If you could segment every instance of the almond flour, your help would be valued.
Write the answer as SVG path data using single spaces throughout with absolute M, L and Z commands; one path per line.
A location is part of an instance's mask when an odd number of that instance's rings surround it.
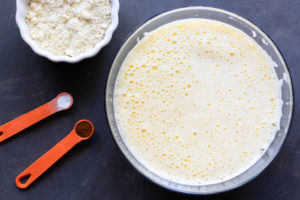
M 30 0 L 28 10 L 26 16 L 26 22 L 29 28 L 32 39 L 36 41 L 40 46 L 42 48 L 56 55 L 61 56 L 65 55 L 71 57 L 76 56 L 91 49 L 104 38 L 107 29 L 111 23 L 111 0 Z

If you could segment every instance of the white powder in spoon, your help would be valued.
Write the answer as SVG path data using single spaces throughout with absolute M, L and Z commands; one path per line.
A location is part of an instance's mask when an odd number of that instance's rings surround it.
M 72 98 L 68 95 L 63 95 L 59 97 L 57 101 L 57 107 L 60 109 L 65 109 L 69 107 L 72 103 Z

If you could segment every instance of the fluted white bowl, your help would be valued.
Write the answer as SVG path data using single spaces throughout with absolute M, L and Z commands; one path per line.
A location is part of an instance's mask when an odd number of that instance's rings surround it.
M 111 23 L 109 27 L 106 31 L 105 36 L 98 44 L 96 44 L 94 48 L 90 50 L 73 57 L 67 56 L 58 56 L 46 50 L 42 49 L 38 43 L 31 38 L 29 28 L 26 23 L 25 18 L 30 0 L 16 0 L 16 22 L 19 28 L 21 35 L 23 39 L 32 49 L 35 53 L 41 56 L 45 57 L 54 62 L 60 62 L 75 63 L 87 58 L 93 57 L 105 46 L 109 43 L 116 28 L 118 24 L 119 19 L 118 21 L 119 1 L 117 0 L 111 0 L 112 4 Z

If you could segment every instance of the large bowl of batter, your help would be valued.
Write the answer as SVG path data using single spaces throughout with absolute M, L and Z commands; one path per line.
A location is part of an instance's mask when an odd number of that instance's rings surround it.
M 278 153 L 286 137 L 292 116 L 293 103 L 292 84 L 287 67 L 277 48 L 268 36 L 252 23 L 241 17 L 232 13 L 219 9 L 204 7 L 187 7 L 166 12 L 151 19 L 138 28 L 126 41 L 119 51 L 115 59 L 110 72 L 107 83 L 106 96 L 106 110 L 109 123 L 113 136 L 122 152 L 132 165 L 142 174 L 152 181 L 168 189 L 175 191 L 192 194 L 211 194 L 225 191 L 233 189 L 242 185 L 253 179 L 267 167 Z M 269 73 L 264 74 L 267 67 L 257 68 L 254 75 L 248 72 L 254 70 L 251 66 L 251 54 L 247 55 L 248 62 L 243 64 L 243 70 L 234 71 L 234 66 L 231 70 L 231 65 L 240 64 L 244 53 L 240 53 L 238 45 L 234 46 L 235 41 L 229 43 L 233 49 L 228 52 L 228 58 L 226 62 L 222 63 L 223 70 L 229 70 L 233 77 L 221 73 L 219 64 L 216 64 L 216 55 L 219 55 L 219 49 L 206 49 L 207 46 L 224 42 L 225 48 L 220 50 L 221 53 L 224 49 L 228 50 L 226 43 L 227 38 L 212 36 L 206 36 L 206 30 L 196 34 L 203 34 L 204 41 L 200 41 L 196 50 L 191 51 L 191 55 L 198 58 L 192 60 L 198 65 L 203 65 L 204 60 L 207 64 L 209 59 L 209 66 L 215 66 L 212 68 L 196 68 L 193 72 L 193 62 L 190 67 L 191 69 L 184 70 L 185 65 L 181 66 L 184 61 L 174 64 L 174 73 L 169 73 L 170 77 L 165 80 L 174 82 L 176 87 L 177 80 L 183 83 L 193 82 L 196 87 L 195 91 L 202 91 L 204 86 L 197 86 L 197 79 L 193 78 L 195 74 L 200 82 L 210 74 L 212 80 L 215 76 L 215 81 L 207 80 L 204 82 L 208 92 L 213 91 L 220 94 L 211 94 L 215 97 L 218 96 L 223 101 L 222 94 L 226 102 L 220 107 L 214 107 L 215 103 L 210 103 L 210 93 L 201 100 L 199 106 L 193 100 L 201 98 L 194 93 L 182 92 L 173 93 L 178 95 L 169 99 L 164 98 L 160 100 L 162 105 L 167 102 L 173 102 L 174 99 L 186 106 L 184 111 L 179 114 L 180 105 L 174 106 L 174 112 L 178 112 L 179 125 L 181 123 L 187 127 L 181 126 L 182 130 L 173 130 L 170 134 L 159 129 L 151 129 L 157 125 L 145 128 L 141 119 L 150 116 L 147 109 L 141 110 L 135 123 L 139 123 L 136 134 L 133 127 L 126 127 L 126 130 L 132 130 L 133 135 L 128 134 L 124 136 L 125 131 L 121 131 L 128 120 L 132 120 L 128 115 L 120 113 L 120 106 L 124 102 L 123 108 L 136 109 L 137 106 L 129 107 L 130 102 L 126 92 L 131 87 L 130 84 L 136 84 L 134 88 L 147 84 L 153 80 L 153 90 L 149 89 L 150 95 L 147 96 L 151 101 L 156 102 L 162 95 L 154 90 L 154 87 L 164 88 L 164 85 L 160 86 L 154 84 L 159 82 L 165 84 L 163 74 L 173 70 L 173 66 L 158 77 L 154 74 L 156 70 L 160 70 L 153 62 L 150 69 L 144 72 L 151 74 L 143 77 L 142 68 L 147 66 L 140 64 L 137 68 L 131 63 L 135 58 L 144 56 L 138 53 L 144 50 L 134 48 L 142 44 L 138 42 L 148 40 L 155 43 L 155 40 L 160 40 L 162 37 L 152 39 L 147 38 L 148 33 L 170 23 L 174 24 L 161 31 L 161 35 L 166 35 L 168 30 L 175 30 L 174 27 L 181 29 L 182 26 L 178 20 L 187 20 L 194 19 L 186 23 L 188 28 L 180 34 L 187 34 L 183 37 L 190 38 L 187 32 L 195 26 L 205 26 L 205 20 L 214 20 L 212 24 L 216 27 L 220 25 L 220 31 L 230 36 L 236 34 L 231 32 L 230 27 L 233 27 L 246 36 L 253 39 L 263 54 L 261 60 L 255 64 L 269 60 L 270 65 L 274 66 Z M 241 162 L 251 156 L 251 149 L 255 150 L 255 143 L 263 143 L 266 136 L 261 136 L 261 130 L 268 127 L 269 112 L 268 108 L 276 107 L 277 104 L 280 114 L 278 122 L 270 124 L 276 128 L 272 137 L 265 148 L 261 148 L 261 153 L 255 161 L 249 165 L 237 172 L 234 169 L 235 166 L 242 166 Z M 264 98 L 268 98 L 269 103 L 266 104 L 262 103 L 256 104 L 262 107 L 262 114 L 266 116 L 258 116 L 256 120 L 251 110 L 257 109 L 251 106 L 245 110 L 235 110 L 235 107 L 230 107 L 227 101 L 236 101 L 231 97 L 238 98 L 240 102 L 236 107 L 246 108 L 252 100 L 261 102 L 259 93 L 263 94 L 267 91 L 271 91 L 266 88 L 268 84 L 260 84 L 264 81 L 270 81 L 274 79 L 278 80 L 278 85 L 273 87 L 278 87 L 278 94 L 262 96 Z M 255 136 L 251 137 L 252 142 L 247 142 L 247 138 L 239 135 L 244 129 L 227 130 L 229 122 L 226 117 L 212 118 L 218 113 L 225 113 L 228 118 L 232 118 L 232 115 L 236 116 L 236 126 L 239 127 L 239 120 L 247 122 L 246 112 L 249 118 L 249 123 L 242 127 L 248 127 L 250 132 L 256 124 L 261 124 L 255 130 Z M 178 42 L 170 39 L 170 49 L 178 49 L 172 53 L 168 51 L 161 57 L 157 57 L 157 62 L 170 58 L 182 50 L 184 57 L 189 57 L 183 53 L 189 50 L 179 46 Z M 187 144 L 193 144 L 205 146 L 206 157 L 201 158 L 201 151 L 197 152 L 192 155 L 185 155 L 195 151 L 191 151 L 192 145 L 189 148 Z M 239 144 L 238 151 L 241 150 L 240 155 L 230 156 L 233 152 L 227 151 L 226 148 L 237 147 L 237 145 L 231 145 L 234 141 L 238 140 L 243 137 L 244 143 Z M 159 137 L 166 138 L 167 144 L 172 143 L 173 149 L 179 149 L 178 152 L 164 152 L 165 148 L 159 148 L 164 145 L 156 145 L 163 141 Z M 216 126 L 214 130 L 203 132 L 203 138 L 201 135 L 201 130 L 196 129 L 199 123 L 203 123 L 203 127 L 210 123 Z M 151 49 L 144 54 L 149 53 L 148 59 L 153 60 L 151 56 L 157 56 L 157 50 Z M 169 119 L 170 127 L 181 128 L 173 124 L 177 120 L 170 114 Z M 220 146 L 224 145 L 225 149 L 210 147 L 219 143 L 210 143 L 207 141 L 216 141 L 220 142 Z M 188 91 L 195 86 L 191 84 L 187 84 L 182 87 Z M 228 133 L 228 137 L 219 138 L 214 136 L 224 133 Z M 253 84 L 243 87 L 244 81 L 247 77 L 252 80 L 244 84 Z M 119 75 L 124 77 L 127 76 L 124 80 L 128 78 L 128 88 L 126 88 L 127 81 L 120 80 Z M 190 78 L 182 76 L 178 75 L 183 71 L 186 76 L 192 71 Z M 161 173 L 158 169 L 162 169 L 167 165 L 171 170 L 164 169 L 165 173 Z M 136 102 L 131 99 L 132 102 L 138 104 L 143 100 L 136 97 Z M 160 109 L 162 118 L 168 110 Z M 224 168 L 224 171 L 216 170 L 210 170 L 210 166 L 220 169 Z M 193 109 L 198 111 L 190 117 L 189 113 Z M 218 83 L 218 79 L 224 79 L 226 84 Z M 173 84 L 169 84 L 167 90 L 172 91 Z M 276 95 L 282 96 L 276 105 Z M 211 112 L 210 115 L 200 114 L 200 112 Z M 191 121 L 195 121 L 196 127 L 194 130 Z M 191 40 L 189 45 L 194 46 L 195 41 Z M 149 147 L 151 152 L 158 151 L 154 154 L 148 154 Z M 253 45 L 249 44 L 248 48 L 251 52 Z M 149 164 L 153 157 L 155 165 Z M 236 96 L 236 93 L 240 93 L 247 96 Z M 176 38 L 178 34 L 174 32 L 172 37 Z M 211 119 L 211 121 L 205 121 L 205 116 Z M 143 138 L 135 144 L 136 138 Z M 191 101 L 190 105 L 186 104 L 186 100 Z M 240 91 L 249 87 L 249 91 Z M 157 154 L 161 157 L 158 159 L 154 158 Z M 158 42 L 154 46 L 160 45 L 163 42 Z M 240 83 L 234 82 L 234 79 L 238 79 Z M 154 107 L 161 108 L 160 103 Z M 222 53 L 219 58 L 225 59 Z M 183 149 L 179 148 L 183 141 Z M 226 85 L 233 85 L 228 89 Z M 183 119 L 188 119 L 187 121 L 182 123 Z M 236 57 L 239 52 L 241 57 Z M 147 104 L 147 100 L 144 101 L 143 104 Z M 157 132 L 161 131 L 161 137 Z M 141 149 L 140 153 L 135 149 Z M 236 39 L 240 40 L 239 34 Z M 261 69 L 261 73 L 256 71 Z M 188 151 L 185 153 L 184 147 Z M 175 162 L 170 162 L 171 158 Z M 158 118 L 156 113 L 153 115 Z M 242 75 L 246 78 L 240 78 Z M 161 129 L 165 128 L 163 124 Z M 231 163 L 237 163 L 232 166 Z M 150 77 L 149 81 L 146 77 Z M 254 81 L 252 77 L 256 77 Z M 216 138 L 211 140 L 208 138 Z M 213 161 L 210 163 L 211 157 Z M 171 177 L 175 174 L 175 178 Z M 128 73 L 123 70 L 128 70 Z M 120 88 L 123 88 L 122 93 Z M 176 67 L 178 63 L 178 70 Z M 180 139 L 182 140 L 177 144 Z

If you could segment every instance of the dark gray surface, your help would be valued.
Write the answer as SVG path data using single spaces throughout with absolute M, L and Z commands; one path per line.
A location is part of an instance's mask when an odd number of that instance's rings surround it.
M 56 64 L 34 54 L 30 48 L 22 40 L 15 22 L 15 0 L 1 1 L 0 28 L 0 125 L 42 104 L 55 97 L 59 92 L 66 91 L 71 93 L 74 98 L 74 105 L 70 110 L 59 113 L 24 131 L 6 142 L 0 144 L 0 200 L 42 200 L 111 199 L 233 199 L 277 200 L 281 199 L 296 200 L 300 199 L 300 135 L 298 131 L 300 126 L 299 110 L 300 74 L 300 57 L 298 48 L 300 47 L 300 0 L 217 0 L 203 1 L 181 0 L 121 0 L 120 14 L 120 23 L 110 44 L 106 47 L 95 57 L 74 65 L 61 63 Z M 104 97 L 106 81 L 111 64 L 117 52 L 127 35 L 148 18 L 167 10 L 192 5 L 202 5 L 222 8 L 240 15 L 252 21 L 271 37 L 282 53 L 287 63 L 292 77 L 295 97 L 294 116 L 288 137 L 280 153 L 266 170 L 254 180 L 242 187 L 232 191 L 212 196 L 190 196 L 176 193 L 165 190 L 147 180 L 135 171 L 118 149 L 110 133 L 105 114 Z M 24 191 L 17 189 L 14 183 L 15 177 L 67 134 L 73 127 L 76 121 L 84 118 L 90 119 L 95 125 L 95 133 L 91 140 L 77 146 L 62 159 L 28 189 Z

